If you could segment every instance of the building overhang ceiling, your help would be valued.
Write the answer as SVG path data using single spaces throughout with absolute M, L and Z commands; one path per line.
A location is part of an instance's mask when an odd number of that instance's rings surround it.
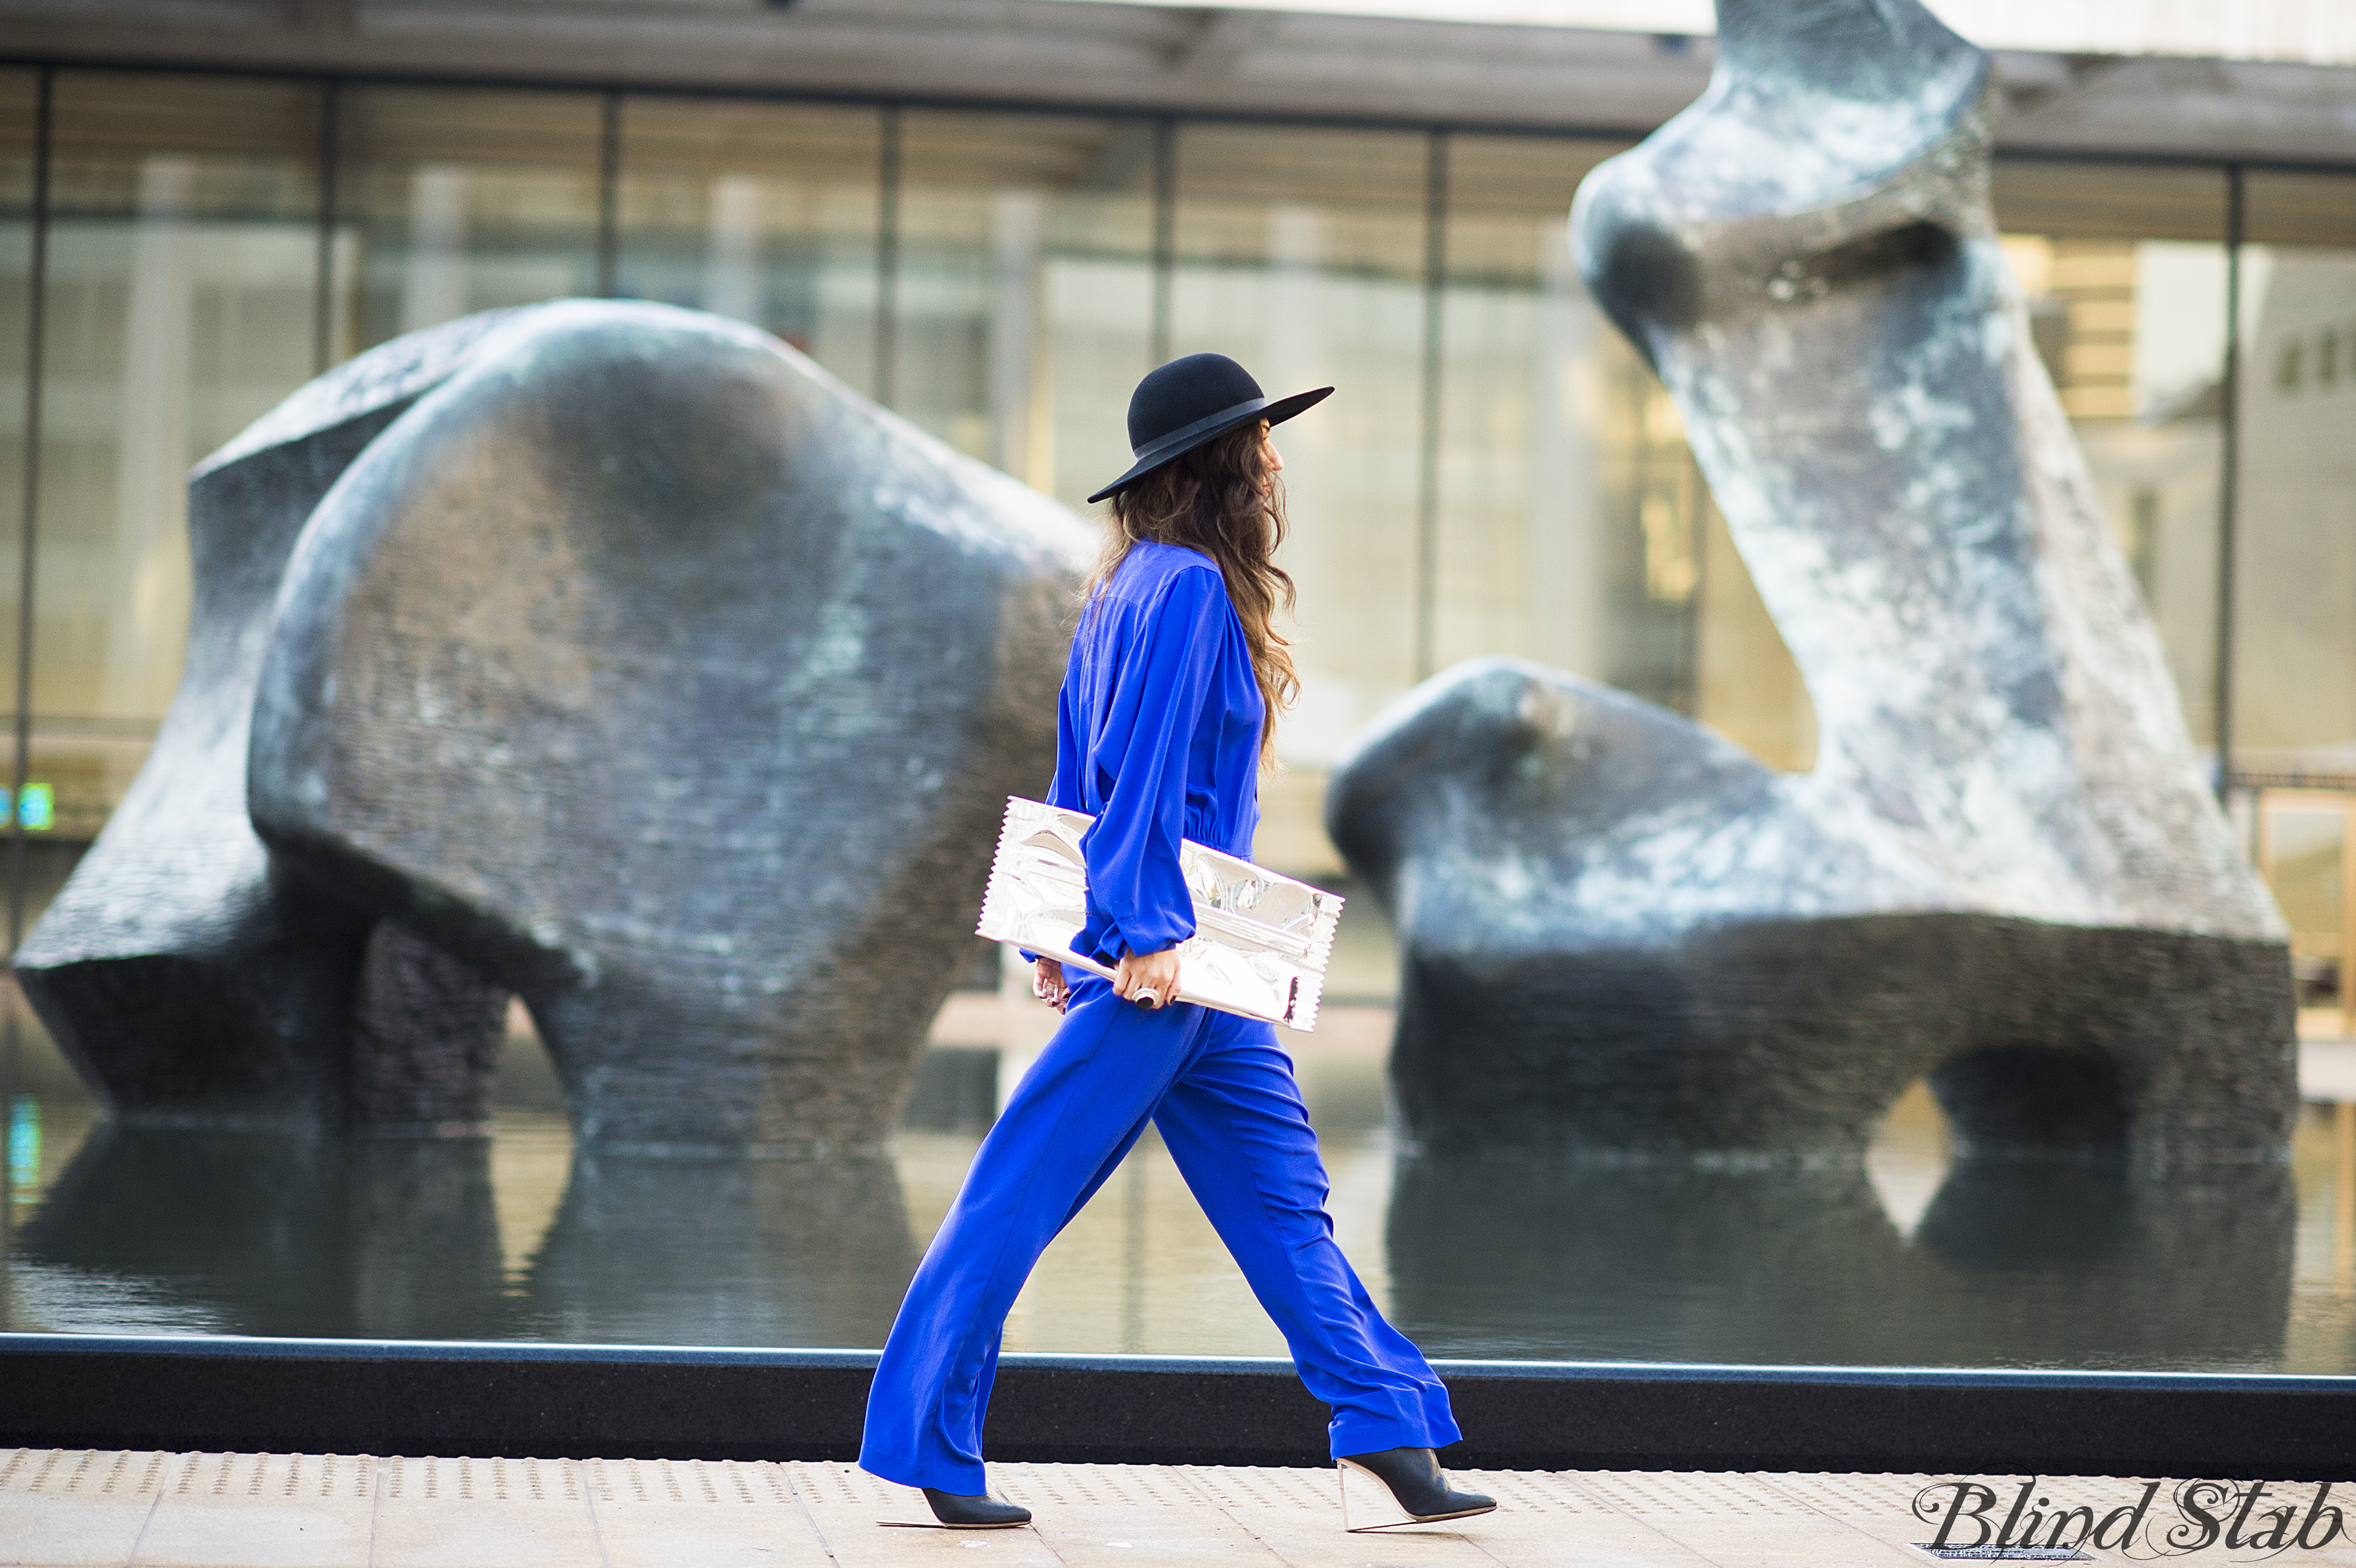
M 99 63 L 291 69 L 365 75 L 902 97 L 916 100 L 1642 135 L 1692 101 L 1706 85 L 1712 56 L 1708 37 L 1275 11 L 1039 0 L 0 0 L 0 50 L 14 59 Z M 2356 164 L 2356 69 L 2293 63 L 1998 51 L 1997 144 L 2005 150 Z

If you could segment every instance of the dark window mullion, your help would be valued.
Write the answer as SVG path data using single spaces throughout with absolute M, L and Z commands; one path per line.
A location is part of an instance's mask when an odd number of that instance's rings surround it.
M 2226 165 L 2226 245 L 2225 325 L 2221 388 L 2215 677 L 2213 718 L 2217 793 L 2221 801 L 2228 798 L 2233 780 L 2233 659 L 2235 632 L 2238 506 L 2238 461 L 2241 344 L 2240 339 L 2242 256 L 2245 222 L 2245 182 L 2243 165 Z

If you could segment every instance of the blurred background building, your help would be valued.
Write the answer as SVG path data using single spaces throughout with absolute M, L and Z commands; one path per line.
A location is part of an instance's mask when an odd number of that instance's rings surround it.
M 1585 296 L 1567 256 L 1565 216 L 1580 176 L 1697 96 L 1711 63 L 1708 5 L 1602 0 L 1300 0 L 1291 7 L 976 0 L 0 0 L 0 696 L 22 751 L 17 903 L 27 927 L 138 770 L 177 684 L 189 605 L 183 485 L 188 466 L 319 370 L 403 332 L 483 309 L 578 293 L 662 300 L 755 323 L 939 437 L 1073 504 L 1128 463 L 1122 413 L 1135 379 L 1170 355 L 1215 348 L 1242 358 L 1273 392 L 1333 381 L 1341 394 L 1286 432 L 1304 690 L 1269 805 L 1260 858 L 1311 876 L 1340 869 L 1318 823 L 1324 773 L 1355 728 L 1427 674 L 1472 655 L 1522 655 L 1606 681 L 1697 717 L 1783 769 L 1812 763 L 1809 701 L 1698 477 L 1669 399 Z M 1997 213 L 2038 337 L 2166 642 L 2193 736 L 2246 784 L 2335 788 L 2356 782 L 2356 11 L 2342 1 L 1937 0 L 1950 22 L 1998 52 Z M 2337 795 L 2297 795 L 2259 842 L 2312 955 L 2330 958 L 2351 903 Z

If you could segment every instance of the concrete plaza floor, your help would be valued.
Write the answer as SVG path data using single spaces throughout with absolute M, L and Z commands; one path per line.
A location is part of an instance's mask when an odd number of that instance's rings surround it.
M 920 1496 L 840 1464 L 368 1457 L 0 1449 L 0 1563 L 15 1565 L 207 1565 L 210 1568 L 1210 1568 L 1229 1563 L 1275 1568 L 1894 1568 L 1939 1561 L 1916 1544 L 1933 1538 L 1909 1504 L 1936 1476 L 1467 1471 L 1464 1479 L 1499 1497 L 1499 1512 L 1454 1524 L 1344 1534 L 1330 1472 L 1266 1468 L 995 1465 L 994 1489 L 1034 1510 L 1033 1528 L 985 1532 L 886 1527 L 878 1520 L 927 1519 Z M 2088 1506 L 2096 1517 L 2142 1495 L 2141 1480 L 2063 1477 L 2035 1486 L 2040 1509 Z M 2321 1551 L 2211 1548 L 2167 1554 L 2195 1564 L 2253 1562 L 2356 1568 L 2356 1548 L 2343 1536 Z M 2317 1488 L 2286 1484 L 2265 1494 L 2257 1516 L 2282 1502 L 2306 1516 Z M 2096 1549 L 2097 1563 L 2149 1562 L 2156 1552 L 2140 1543 L 2131 1558 Z M 2020 1478 L 1987 1477 L 2008 1508 Z

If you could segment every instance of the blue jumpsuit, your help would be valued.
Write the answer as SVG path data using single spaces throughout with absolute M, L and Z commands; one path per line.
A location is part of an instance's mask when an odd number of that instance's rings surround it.
M 1151 1118 L 1193 1192 L 1285 1338 L 1305 1386 L 1333 1410 L 1328 1432 L 1336 1456 L 1402 1446 L 1441 1446 L 1459 1438 L 1444 1387 L 1413 1345 L 1385 1321 L 1333 1240 L 1324 1169 L 1290 1068 L 1270 1025 L 1186 1004 L 1149 1009 L 1119 998 L 1106 979 L 1075 973 L 1065 1020 L 989 1131 L 903 1302 L 871 1387 L 860 1466 L 889 1480 L 968 1496 L 987 1490 L 980 1438 L 1005 1317 L 1040 1253 L 1115 1169 Z M 1075 947 L 1111 965 L 1127 952 L 1158 952 L 1193 934 L 1194 919 L 1176 859 L 1182 837 L 1248 858 L 1258 820 L 1257 771 L 1263 711 L 1242 630 L 1215 564 L 1193 549 L 1136 544 L 1081 619 L 1059 699 L 1058 763 L 1050 802 L 1097 816 L 1086 842 L 1089 917 Z

